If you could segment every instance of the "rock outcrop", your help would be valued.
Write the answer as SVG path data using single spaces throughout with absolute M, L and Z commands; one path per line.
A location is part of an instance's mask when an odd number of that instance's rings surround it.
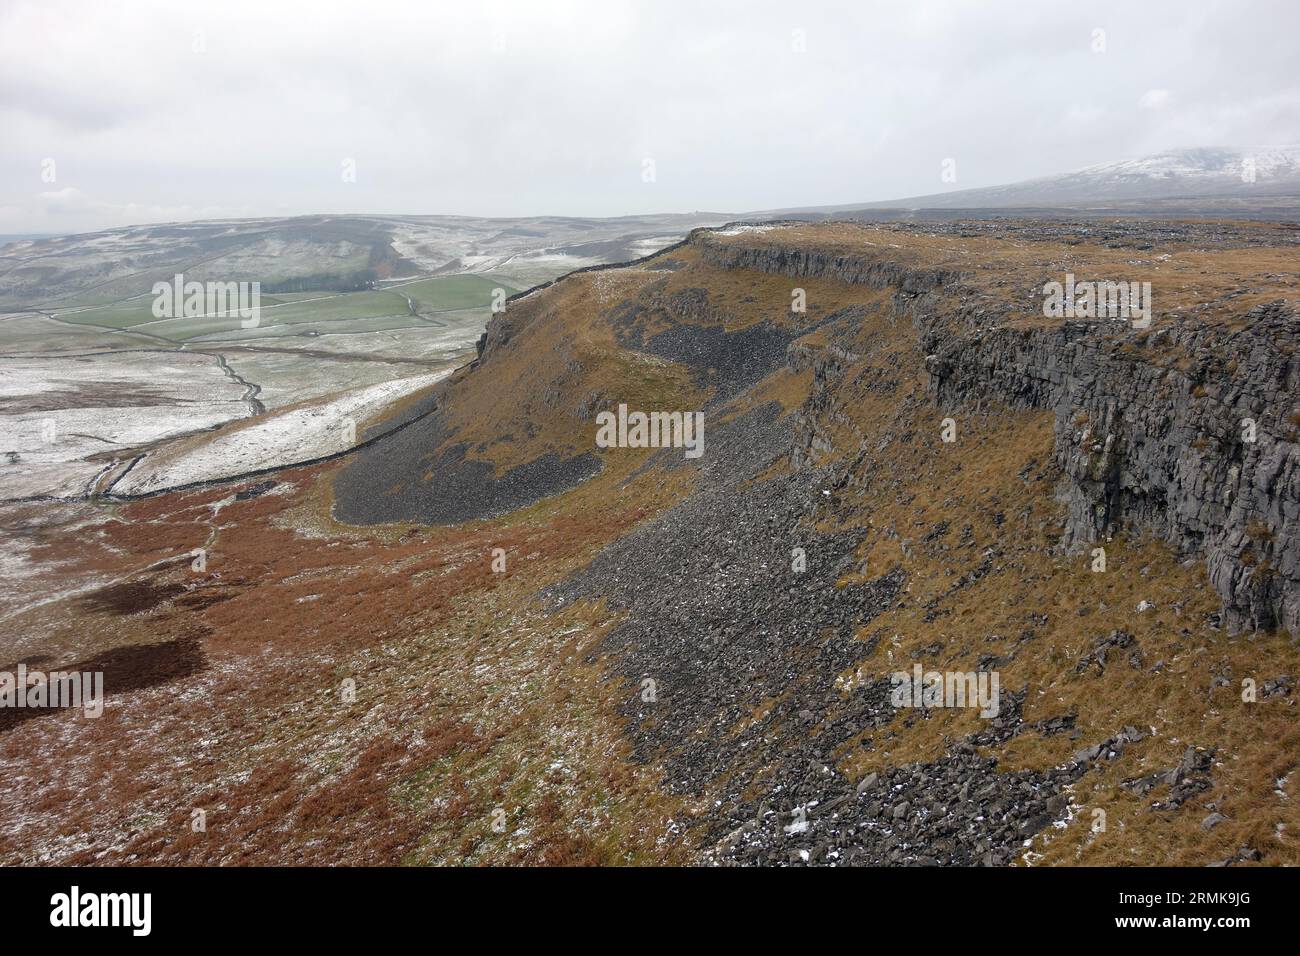
M 884 248 L 879 256 L 719 242 L 705 234 L 698 238 L 705 259 L 725 268 L 747 268 L 799 278 L 832 278 L 894 291 L 894 310 L 914 321 L 935 401 L 947 409 L 990 398 L 1015 407 L 1051 408 L 1056 416 L 1056 458 L 1065 475 L 1062 493 L 1068 508 L 1063 545 L 1077 550 L 1125 529 L 1155 533 L 1182 554 L 1203 558 L 1232 630 L 1282 628 L 1300 635 L 1300 414 L 1295 397 L 1300 374 L 1297 340 L 1300 322 L 1294 309 L 1281 301 L 1257 306 L 1233 325 L 1207 324 L 1191 319 L 1166 320 L 1142 332 L 1115 321 L 1074 321 L 1026 328 L 1006 326 L 988 298 L 964 287 L 962 273 L 936 268 L 910 268 L 892 261 Z M 834 376 L 843 357 L 823 349 L 818 355 L 792 355 L 792 362 L 813 365 L 815 397 Z M 820 438 L 810 425 L 804 451 L 816 451 Z
M 1300 448 L 1297 444 L 1294 397 L 1300 369 L 1296 354 L 1297 316 L 1279 303 L 1252 309 L 1244 330 L 1188 325 L 1156 326 L 1148 335 L 1092 323 L 1024 332 L 1001 330 L 963 337 L 930 337 L 925 346 L 934 395 L 941 402 L 961 401 L 980 394 L 1050 406 L 1056 413 L 1056 458 L 1066 473 L 1067 545 L 1091 543 L 1127 525 L 1152 530 L 1181 552 L 1205 557 L 1211 582 L 1224 600 L 1229 628 L 1282 628 L 1300 635 Z

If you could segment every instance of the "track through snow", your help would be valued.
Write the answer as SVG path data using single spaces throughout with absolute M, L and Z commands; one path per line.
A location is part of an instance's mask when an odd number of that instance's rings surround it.
M 248 381 L 238 374 L 228 363 L 225 356 L 218 352 L 202 352 L 216 358 L 220 368 L 226 376 L 246 388 L 243 399 L 248 405 L 250 417 L 263 414 L 266 410 L 262 402 L 256 397 L 261 391 L 261 386 Z

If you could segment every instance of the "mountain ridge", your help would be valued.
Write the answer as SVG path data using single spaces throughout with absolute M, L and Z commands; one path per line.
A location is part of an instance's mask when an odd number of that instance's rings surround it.
M 1300 144 L 1254 147 L 1197 147 L 1164 151 L 1135 158 L 1104 162 L 1065 172 L 1009 183 L 865 203 L 815 207 L 806 211 L 827 213 L 879 209 L 956 209 L 1034 206 L 1182 199 L 1238 199 L 1300 196 Z M 1249 172 L 1248 159 L 1253 165 L 1254 182 L 1243 181 L 1243 171 Z

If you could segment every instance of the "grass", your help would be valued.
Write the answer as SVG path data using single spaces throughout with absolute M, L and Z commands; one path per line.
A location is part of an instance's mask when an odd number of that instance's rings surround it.
M 636 462 L 628 461 L 600 481 L 502 520 L 440 530 L 406 526 L 362 532 L 329 521 L 329 485 L 319 467 L 281 475 L 296 491 L 223 506 L 206 576 L 196 579 L 181 560 L 160 575 L 195 590 L 179 597 L 160 582 L 148 592 L 160 596 L 121 613 L 38 614 L 63 624 L 40 644 L 45 651 L 77 656 L 81 644 L 154 642 L 183 628 L 201 632 L 207 664 L 200 672 L 124 699 L 100 722 L 64 723 L 65 714 L 29 723 L 0 739 L 0 754 L 30 771 L 18 787 L 74 838 L 58 852 L 73 860 L 146 859 L 175 863 L 632 863 L 684 861 L 683 849 L 662 839 L 682 801 L 657 794 L 653 770 L 632 764 L 604 671 L 587 656 L 613 618 L 600 607 L 575 608 L 556 617 L 545 615 L 531 597 L 539 583 L 557 580 L 584 564 L 596 549 L 683 492 L 679 484 L 619 488 Z M 213 502 L 229 496 L 220 490 L 150 499 L 127 506 L 75 549 L 53 535 L 47 556 L 61 561 L 108 562 L 182 554 L 209 539 Z M 23 859 L 55 831 L 0 832 L 0 859 Z M 51 774 L 63 738 L 86 756 L 76 780 Z M 62 786 L 96 786 L 95 805 L 57 799 L 55 780 Z M 200 836 L 186 828 L 192 807 L 208 810 L 208 831 Z M 356 681 L 357 703 L 342 705 L 338 691 L 344 676 Z M 507 573 L 489 570 L 494 546 L 508 550 Z M 509 830 L 493 831 L 498 806 L 508 812 Z M 4 806 L 0 819 L 12 819 L 17 807 Z
M 421 324 L 412 314 L 412 302 L 417 312 L 428 313 L 488 308 L 492 303 L 494 290 L 501 288 L 507 297 L 518 290 L 497 280 L 477 275 L 452 275 L 404 283 L 386 289 L 346 293 L 319 292 L 261 296 L 261 328 L 309 323 L 338 323 L 332 331 L 346 331 L 349 322 L 366 323 L 365 329 L 373 329 L 375 320 L 389 320 L 382 328 L 410 327 Z M 239 319 L 214 317 L 158 319 L 152 313 L 153 298 L 147 296 L 103 307 L 55 313 L 62 321 L 120 329 L 128 328 L 179 341 L 210 334 L 241 329 Z
M 514 286 L 490 277 L 466 274 L 435 277 L 414 282 L 405 282 L 392 287 L 392 291 L 409 297 L 421 312 L 437 312 L 490 307 L 493 301 L 494 290 L 501 289 L 506 298 L 518 291 Z
M 1158 250 L 1139 251 L 1090 239 L 1075 245 L 1008 237 L 937 235 L 898 227 L 843 223 L 804 224 L 771 232 L 709 237 L 709 244 L 719 246 L 803 246 L 844 257 L 883 259 L 910 269 L 933 269 L 962 273 L 963 301 L 952 301 L 954 307 L 982 297 L 999 310 L 1007 324 L 1033 326 L 1055 321 L 1042 316 L 1042 286 L 1071 272 L 1079 282 L 1100 279 L 1119 281 L 1151 281 L 1155 319 L 1195 310 L 1199 320 L 1235 326 L 1252 306 L 1295 297 L 1300 275 L 1295 237 L 1284 224 L 1256 223 L 1231 224 L 1239 231 L 1235 238 L 1219 240 L 1212 249 L 1201 248 L 1194 242 L 1165 241 Z

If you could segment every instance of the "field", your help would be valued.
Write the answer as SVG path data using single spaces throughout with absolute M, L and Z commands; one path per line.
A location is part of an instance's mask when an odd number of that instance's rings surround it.
M 277 326 L 334 324 L 334 329 L 340 332 L 410 327 L 420 324 L 424 314 L 488 309 L 495 289 L 502 289 L 506 297 L 519 291 L 516 287 L 475 274 L 431 278 L 400 283 L 381 290 L 326 294 L 301 293 L 288 298 L 266 295 L 260 297 L 260 335 Z M 62 321 L 114 329 L 130 329 L 178 342 L 243 329 L 239 319 L 214 316 L 158 319 L 152 312 L 152 298 L 133 298 L 124 304 L 51 312 L 51 316 Z M 360 328 L 354 323 L 368 323 Z
M 392 292 L 410 298 L 420 313 L 431 313 L 490 307 L 495 289 L 501 289 L 507 297 L 519 291 L 518 280 L 508 280 L 475 274 L 467 275 L 441 276 L 417 281 L 400 283 L 389 287 Z

